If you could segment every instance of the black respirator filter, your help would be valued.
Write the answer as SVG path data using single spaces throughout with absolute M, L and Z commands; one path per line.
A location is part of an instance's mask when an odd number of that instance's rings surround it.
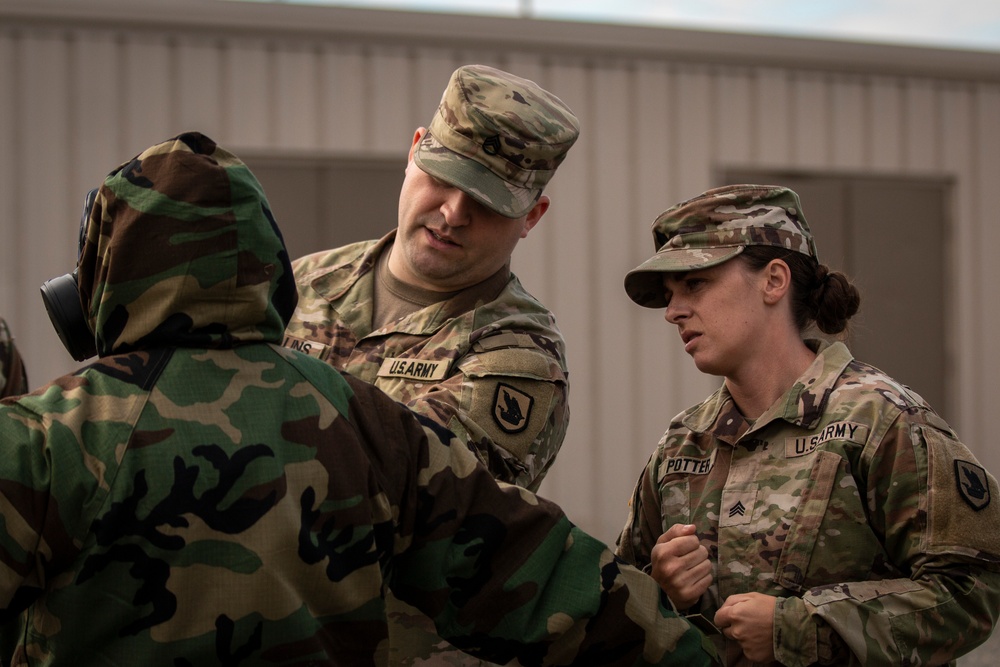
M 58 336 L 72 357 L 77 361 L 83 361 L 97 354 L 94 334 L 90 328 L 81 303 L 78 282 L 78 274 L 75 269 L 72 273 L 48 280 L 40 288 L 42 299 L 49 317 Z M 78 262 L 86 239 L 87 223 L 99 189 L 94 189 L 87 194 L 80 226 L 78 242 Z

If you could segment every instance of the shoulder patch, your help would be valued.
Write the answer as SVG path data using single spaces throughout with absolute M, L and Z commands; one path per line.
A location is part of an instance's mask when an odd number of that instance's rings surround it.
M 988 506 L 991 500 L 988 479 L 985 469 L 981 466 L 967 461 L 956 459 L 954 463 L 955 477 L 959 493 L 964 501 L 977 511 L 981 510 Z
M 534 401 L 533 397 L 505 383 L 497 383 L 493 405 L 493 418 L 497 426 L 506 433 L 519 433 L 525 429 L 529 421 Z

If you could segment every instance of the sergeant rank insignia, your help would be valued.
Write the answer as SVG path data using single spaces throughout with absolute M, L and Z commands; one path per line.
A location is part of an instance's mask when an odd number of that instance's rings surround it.
M 990 493 L 987 474 L 984 468 L 973 463 L 961 460 L 955 460 L 955 472 L 958 489 L 961 496 L 971 507 L 977 511 L 984 509 L 990 502 Z
M 528 423 L 534 398 L 504 383 L 498 383 L 494 397 L 493 416 L 495 422 L 502 430 L 508 433 L 517 433 L 523 431 Z

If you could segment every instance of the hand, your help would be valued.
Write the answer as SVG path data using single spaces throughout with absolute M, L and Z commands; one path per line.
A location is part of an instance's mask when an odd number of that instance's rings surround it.
M 695 532 L 695 525 L 675 524 L 659 537 L 651 552 L 651 574 L 676 607 L 683 610 L 692 607 L 706 591 L 712 583 L 712 568 L 708 550 L 701 543 Z
M 737 641 L 748 659 L 758 663 L 769 663 L 775 660 L 773 641 L 774 611 L 777 598 L 759 593 L 735 594 L 727 598 L 716 614 L 714 623 L 727 638 Z

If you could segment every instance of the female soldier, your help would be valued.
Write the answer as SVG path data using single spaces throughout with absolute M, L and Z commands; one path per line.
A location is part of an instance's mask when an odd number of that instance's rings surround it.
M 662 308 L 700 371 L 725 378 L 721 388 L 706 400 L 675 417 L 639 478 L 617 554 L 651 573 L 677 609 L 714 620 L 721 633 L 714 637 L 728 665 L 768 664 L 907 665 L 945 664 L 986 640 L 995 625 L 1000 608 L 1000 518 L 997 483 L 924 399 L 876 369 L 853 359 L 844 343 L 803 339 L 811 323 L 827 334 L 841 333 L 860 304 L 859 294 L 845 276 L 818 263 L 816 248 L 795 192 L 776 186 L 739 185 L 717 188 L 666 210 L 652 225 L 657 254 L 626 275 L 625 290 L 638 305 Z

